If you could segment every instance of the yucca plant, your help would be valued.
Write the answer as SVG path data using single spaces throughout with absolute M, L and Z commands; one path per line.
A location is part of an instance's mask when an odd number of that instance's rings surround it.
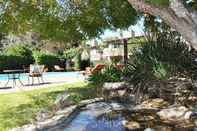
M 132 83 L 135 87 L 134 90 L 137 94 L 136 96 L 143 99 L 144 94 L 147 94 L 150 87 L 151 89 L 155 82 L 159 85 L 165 84 L 165 82 L 169 77 L 182 74 L 188 76 L 188 77 L 195 76 L 197 75 L 193 71 L 197 70 L 197 66 L 195 62 L 193 61 L 195 57 L 188 49 L 188 48 L 185 43 L 181 39 L 180 35 L 173 31 L 164 31 L 158 34 L 157 35 L 157 39 L 154 41 L 148 41 L 134 51 L 130 61 L 127 66 L 127 77 L 131 79 L 127 80 Z M 158 90 L 160 89 L 156 89 L 154 90 Z

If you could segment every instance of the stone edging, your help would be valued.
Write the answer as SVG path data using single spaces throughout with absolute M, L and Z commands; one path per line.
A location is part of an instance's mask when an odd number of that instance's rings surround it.
M 80 108 L 92 103 L 103 101 L 103 98 L 94 98 L 96 99 L 84 100 L 79 103 L 80 104 L 70 106 L 65 108 L 65 109 L 57 111 L 54 115 L 54 116 L 45 120 L 40 122 L 36 122 L 33 124 L 24 125 L 24 126 L 16 128 L 11 129 L 10 131 L 42 131 L 49 128 L 61 123 L 67 120 L 72 114 L 80 109 Z

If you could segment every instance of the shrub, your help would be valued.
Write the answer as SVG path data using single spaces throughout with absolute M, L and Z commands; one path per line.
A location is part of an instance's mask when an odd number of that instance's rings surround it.
M 48 69 L 49 67 L 49 70 L 53 70 L 54 66 L 55 65 L 59 65 L 60 64 L 60 60 L 58 56 L 51 54 L 44 53 L 36 51 L 33 53 L 33 56 L 35 60 L 36 63 L 41 65 L 45 65 Z
M 77 52 L 77 48 L 73 48 L 66 50 L 64 53 L 64 57 L 67 59 L 73 59 L 76 55 L 78 51 Z
M 193 73 L 197 68 L 197 64 L 193 61 L 195 57 L 194 56 L 191 52 L 189 52 L 188 48 L 185 43 L 181 40 L 179 35 L 175 32 L 163 32 L 159 34 L 158 35 L 156 41 L 147 41 L 146 43 L 142 44 L 142 46 L 134 51 L 129 63 L 127 67 L 127 74 L 126 74 L 129 79 L 128 81 L 134 84 L 135 90 L 137 91 L 141 90 L 141 93 L 147 93 L 148 88 L 152 88 L 153 87 L 153 83 L 156 83 L 165 84 L 165 80 L 173 76 L 183 75 L 188 77 L 195 76 L 195 73 Z
M 74 66 L 75 70 L 80 70 L 81 66 L 81 54 L 79 53 L 77 53 L 74 59 Z
M 17 45 L 13 45 L 9 47 L 5 50 L 5 55 L 0 56 L 4 58 L 2 58 L 3 60 L 6 56 L 6 61 L 8 61 L 4 64 L 8 66 L 7 67 L 14 69 L 21 68 L 24 66 L 28 66 L 34 62 L 34 60 L 32 56 L 32 51 L 28 48 L 25 46 L 21 44 L 15 44 Z
M 106 82 L 119 82 L 123 79 L 121 79 L 123 75 L 123 70 L 118 69 L 116 66 L 117 65 L 111 64 L 107 66 L 101 71 L 98 71 L 94 73 L 94 74 L 90 76 L 89 81 L 90 81 L 97 85 L 101 85 Z
M 81 70 L 85 70 L 87 66 L 88 68 L 90 65 L 90 60 L 81 60 L 80 67 Z
M 194 61 L 195 57 L 191 52 L 189 52 L 187 45 L 179 39 L 178 40 L 179 36 L 177 36 L 176 32 L 166 32 L 160 34 L 155 42 L 148 42 L 142 45 L 140 49 L 136 50 L 133 54 L 132 58 L 132 62 L 130 62 L 130 66 L 132 66 L 134 72 L 135 71 L 139 70 L 139 72 L 143 72 L 149 74 L 149 78 L 160 79 L 165 79 L 170 77 L 170 76 L 182 74 L 189 76 L 192 75 L 193 70 L 197 70 L 197 67 Z
M 0 71 L 4 71 L 3 70 L 8 68 L 8 62 L 7 64 L 8 57 L 6 55 L 2 54 L 0 56 Z
M 88 68 L 90 65 L 90 56 L 87 50 L 84 49 L 81 54 L 81 59 L 80 68 L 81 70 L 85 70 L 87 66 Z
M 28 64 L 24 62 L 22 57 L 10 55 L 1 54 L 0 57 L 0 71 L 2 71 L 8 69 L 22 69 L 24 65 L 25 66 L 28 66 Z
M 32 55 L 32 51 L 23 45 L 19 44 L 15 45 L 13 45 L 7 48 L 3 54 L 0 54 L 0 69 L 1 71 L 7 69 L 20 69 L 24 67 L 22 66 L 28 66 L 34 62 Z
M 82 58 L 81 60 L 82 50 L 78 48 L 72 48 L 68 50 L 67 49 L 64 53 L 64 58 L 65 56 L 66 60 L 74 60 L 74 65 L 73 65 L 75 70 L 80 70 L 84 69 L 84 66 L 89 65 L 89 61 L 85 61 L 87 60 L 83 61 Z

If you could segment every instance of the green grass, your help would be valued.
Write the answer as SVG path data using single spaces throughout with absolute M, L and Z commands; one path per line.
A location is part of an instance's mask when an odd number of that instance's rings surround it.
M 86 84 L 88 83 L 76 83 L 74 84 L 69 84 L 62 86 L 50 88 L 41 89 L 32 91 L 22 91 L 18 93 L 6 94 L 1 94 L 0 97 L 0 131 L 7 131 L 8 129 L 23 125 L 29 123 L 33 122 L 35 119 L 36 113 L 37 113 L 42 110 L 50 110 L 54 104 L 54 102 L 57 96 L 62 93 L 66 91 L 67 91 L 71 94 L 71 98 L 76 102 L 78 102 L 84 99 L 94 98 L 96 96 L 95 92 L 96 94 L 95 88 L 91 85 Z

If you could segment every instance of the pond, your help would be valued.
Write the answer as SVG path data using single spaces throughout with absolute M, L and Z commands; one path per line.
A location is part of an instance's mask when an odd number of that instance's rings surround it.
M 81 110 L 81 111 L 75 114 L 73 118 L 68 123 L 68 121 L 57 126 L 47 130 L 48 131 L 143 131 L 147 128 L 147 131 L 195 131 L 194 127 L 190 126 L 183 127 L 172 124 L 167 123 L 169 124 L 164 123 L 157 119 L 157 116 L 152 113 L 148 112 L 135 112 L 135 113 L 128 110 L 123 109 L 124 107 L 119 106 L 115 105 L 103 103 L 96 103 L 98 104 L 89 105 Z M 125 121 L 131 121 L 137 123 L 139 123 L 140 127 L 141 128 L 129 129 L 124 126 Z

